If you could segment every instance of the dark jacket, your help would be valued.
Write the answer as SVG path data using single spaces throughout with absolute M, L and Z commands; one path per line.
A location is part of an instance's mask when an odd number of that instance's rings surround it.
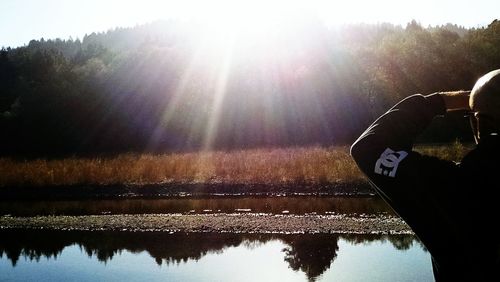
M 484 137 L 476 148 L 466 155 L 460 164 L 421 154 L 411 150 L 415 140 L 436 115 L 444 115 L 446 111 L 443 99 L 439 94 L 425 96 L 414 95 L 404 99 L 375 121 L 351 147 L 351 155 L 378 193 L 408 224 L 431 253 L 436 281 L 500 281 L 498 274 L 500 270 L 498 240 L 494 230 L 498 224 L 500 204 L 498 178 L 500 174 L 500 138 L 493 136 Z

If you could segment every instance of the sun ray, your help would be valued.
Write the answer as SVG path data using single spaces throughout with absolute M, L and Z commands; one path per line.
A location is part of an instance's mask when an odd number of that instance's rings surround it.
M 206 151 L 211 149 L 217 133 L 218 125 L 221 113 L 222 106 L 226 93 L 226 88 L 229 76 L 234 48 L 234 41 L 228 44 L 223 54 L 224 54 L 223 60 L 221 61 L 220 68 L 217 79 L 214 92 L 213 101 L 204 139 L 203 147 Z
M 173 118 L 177 112 L 177 108 L 185 92 L 187 86 L 191 80 L 193 76 L 197 62 L 199 62 L 202 47 L 200 45 L 194 53 L 188 64 L 185 71 L 181 76 L 180 80 L 174 92 L 173 92 L 171 100 L 168 103 L 159 121 L 150 138 L 148 146 L 150 148 L 155 148 L 158 143 L 162 143 L 160 139 L 164 134 L 165 129 L 168 127 L 169 123 Z

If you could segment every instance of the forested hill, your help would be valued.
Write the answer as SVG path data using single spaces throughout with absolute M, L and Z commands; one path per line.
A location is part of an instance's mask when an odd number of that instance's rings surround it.
M 164 152 L 176 150 L 227 149 L 267 146 L 282 146 L 316 144 L 349 144 L 376 117 L 401 98 L 416 93 L 426 94 L 446 90 L 470 89 L 477 78 L 486 72 L 500 67 L 500 22 L 494 21 L 486 28 L 466 29 L 453 25 L 424 28 L 414 21 L 404 27 L 387 24 L 363 24 L 329 28 L 314 19 L 306 19 L 289 29 L 270 28 L 265 39 L 252 34 L 223 34 L 207 30 L 202 24 L 169 21 L 87 35 L 81 40 L 32 40 L 28 45 L 14 49 L 2 48 L 0 55 L 0 155 L 50 156 L 138 151 Z M 436 122 L 424 137 L 424 141 L 440 141 L 468 135 L 466 121 L 460 115 Z

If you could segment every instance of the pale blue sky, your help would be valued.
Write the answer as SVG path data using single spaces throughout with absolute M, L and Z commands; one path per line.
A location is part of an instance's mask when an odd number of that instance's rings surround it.
M 477 0 L 473 1 L 447 0 L 443 1 L 421 0 L 406 1 L 386 0 L 371 1 L 353 0 L 334 1 L 330 0 L 287 0 L 169 0 L 164 1 L 156 0 L 127 1 L 123 0 L 88 0 L 84 1 L 66 0 L 0 0 L 0 47 L 15 47 L 25 45 L 32 39 L 52 39 L 57 38 L 68 39 L 71 35 L 74 39 L 83 37 L 85 33 L 104 31 L 116 27 L 127 27 L 172 17 L 184 19 L 189 18 L 219 19 L 231 14 L 231 19 L 248 18 L 257 18 L 267 10 L 267 16 L 298 12 L 308 9 L 317 14 L 328 24 L 333 25 L 341 23 L 366 22 L 370 23 L 387 22 L 403 25 L 414 18 L 425 26 L 445 24 L 449 22 L 468 27 L 477 27 L 487 25 L 496 18 L 500 18 L 500 0 Z M 251 15 L 242 15 L 250 11 Z

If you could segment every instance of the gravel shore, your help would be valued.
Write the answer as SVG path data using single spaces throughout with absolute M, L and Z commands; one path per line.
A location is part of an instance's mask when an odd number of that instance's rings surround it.
M 47 216 L 25 217 L 0 216 L 0 229 L 24 228 L 33 229 L 68 230 L 153 231 L 180 232 L 205 232 L 238 233 L 340 233 L 363 234 L 412 234 L 411 229 L 398 217 L 387 215 L 365 215 L 358 216 L 336 215 L 287 215 L 265 214 L 233 213 L 222 213 L 218 214 L 150 214 L 128 215 L 99 215 L 77 216 Z

